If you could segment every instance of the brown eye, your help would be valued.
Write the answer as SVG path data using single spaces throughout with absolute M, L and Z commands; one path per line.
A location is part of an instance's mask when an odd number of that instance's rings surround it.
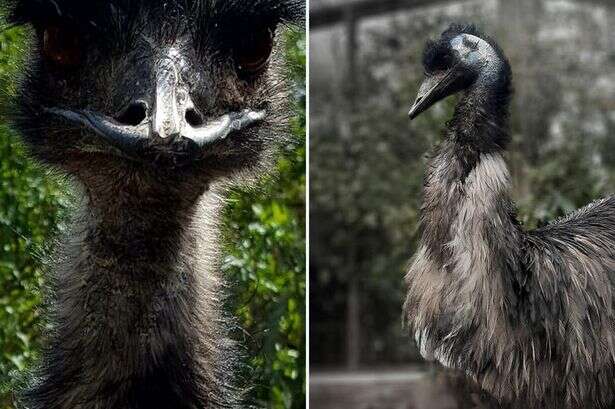
M 81 61 L 81 49 L 78 36 L 76 32 L 70 29 L 52 26 L 46 28 L 43 33 L 43 38 L 42 51 L 45 58 L 56 64 L 64 66 L 75 66 Z
M 245 34 L 239 41 L 234 51 L 234 56 L 238 71 L 244 75 L 253 76 L 263 71 L 267 64 L 273 48 L 273 41 L 274 35 L 273 31 L 267 28 Z

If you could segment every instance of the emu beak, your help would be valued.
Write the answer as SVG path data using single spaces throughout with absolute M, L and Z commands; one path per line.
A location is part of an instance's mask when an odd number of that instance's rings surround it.
M 128 155 L 133 157 L 140 156 L 147 148 L 157 145 L 153 139 L 150 125 L 146 123 L 135 126 L 120 124 L 112 118 L 86 110 L 73 110 L 53 108 L 44 108 L 46 113 L 61 117 L 70 122 L 84 127 L 92 131 L 110 145 Z M 189 151 L 198 153 L 208 145 L 225 138 L 233 132 L 239 131 L 264 120 L 266 116 L 266 111 L 254 111 L 247 109 L 239 112 L 232 112 L 224 115 L 202 126 L 194 127 L 186 124 L 181 134 L 170 143 L 165 145 L 171 151 Z M 191 145 L 198 149 L 190 149 Z
M 411 120 L 415 119 L 419 115 L 428 109 L 436 103 L 447 96 L 449 87 L 456 78 L 456 70 L 453 68 L 446 72 L 427 76 L 420 86 L 417 97 L 413 105 L 408 114 Z

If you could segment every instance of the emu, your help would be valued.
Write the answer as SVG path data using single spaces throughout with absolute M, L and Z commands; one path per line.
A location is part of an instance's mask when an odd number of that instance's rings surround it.
M 246 407 L 244 387 L 237 378 L 239 354 L 230 334 L 234 320 L 223 311 L 224 280 L 218 271 L 220 212 L 228 186 L 251 183 L 270 168 L 281 141 L 289 140 L 286 123 L 291 116 L 281 34 L 286 27 L 303 21 L 303 2 L 294 0 L 115 0 L 86 2 L 79 0 L 13 0 L 6 5 L 9 24 L 30 26 L 32 45 L 14 103 L 6 112 L 35 159 L 75 182 L 77 203 L 72 227 L 57 252 L 48 276 L 46 338 L 40 363 L 17 398 L 21 406 L 31 409 L 174 408 L 188 409 Z
M 462 374 L 505 407 L 522 408 L 603 408 L 613 404 L 615 397 L 615 196 L 599 200 L 542 228 L 526 231 L 519 223 L 509 194 L 510 178 L 503 156 L 509 140 L 509 103 L 511 96 L 511 67 L 499 46 L 473 26 L 453 25 L 435 41 L 428 42 L 423 57 L 426 76 L 408 116 L 413 119 L 437 102 L 453 94 L 460 93 L 459 100 L 441 141 L 431 156 L 426 173 L 420 223 L 421 240 L 406 277 L 407 294 L 404 309 L 405 321 L 415 337 L 422 356 Z

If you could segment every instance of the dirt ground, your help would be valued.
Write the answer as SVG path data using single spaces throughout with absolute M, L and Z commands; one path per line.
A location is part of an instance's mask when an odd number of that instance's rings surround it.
M 478 397 L 470 394 L 463 396 L 463 403 L 459 404 L 459 395 L 455 398 L 453 392 L 444 378 L 433 371 L 420 367 L 405 367 L 389 369 L 367 370 L 353 372 L 341 371 L 313 372 L 310 377 L 310 409 L 451 409 L 482 408 L 487 407 L 478 403 Z
M 352 372 L 317 372 L 312 374 L 310 378 L 310 409 L 422 409 L 426 408 L 435 409 L 456 409 L 455 402 L 447 397 L 439 387 L 430 381 L 431 377 L 425 369 L 409 367 L 395 369 Z

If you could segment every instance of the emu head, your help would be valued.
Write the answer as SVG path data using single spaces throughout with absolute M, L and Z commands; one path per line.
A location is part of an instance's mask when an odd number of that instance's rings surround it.
M 285 25 L 300 21 L 303 13 L 302 2 L 293 0 L 14 0 L 10 8 L 10 22 L 32 26 L 32 53 L 26 67 L 13 115 L 14 121 L 34 155 L 44 162 L 66 170 L 91 184 L 101 182 L 94 176 L 124 178 L 129 174 L 149 174 L 160 183 L 192 180 L 205 183 L 255 169 L 265 162 L 279 140 L 284 137 L 284 119 L 288 117 L 280 34 Z
M 424 51 L 423 60 L 425 78 L 419 89 L 417 98 L 408 114 L 412 120 L 442 99 L 464 90 L 487 90 L 509 94 L 509 90 L 511 79 L 510 65 L 498 45 L 488 37 L 481 33 L 473 26 L 452 25 L 441 36 L 438 40 L 428 42 Z

